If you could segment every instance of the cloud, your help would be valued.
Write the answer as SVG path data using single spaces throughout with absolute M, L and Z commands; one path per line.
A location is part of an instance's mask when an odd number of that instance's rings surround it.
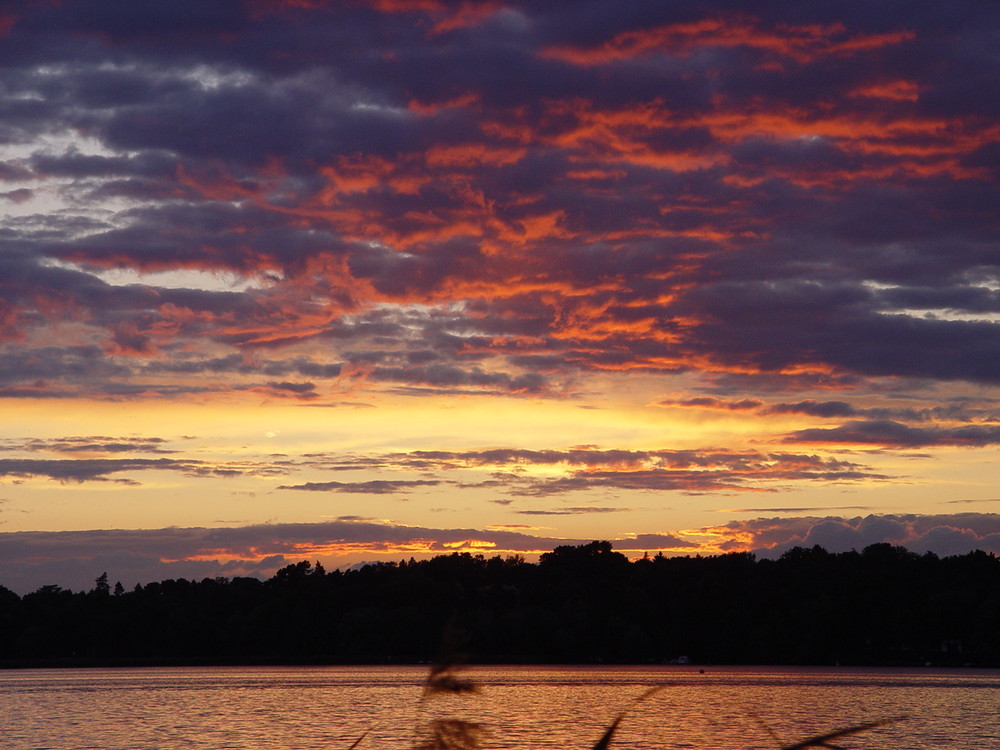
M 587 48 L 557 47 L 547 50 L 546 55 L 578 65 L 605 65 L 619 60 L 641 58 L 656 55 L 687 55 L 698 49 L 745 48 L 801 65 L 811 63 L 822 57 L 849 55 L 858 51 L 896 45 L 914 39 L 914 33 L 907 31 L 886 34 L 850 35 L 839 25 L 813 26 L 786 26 L 780 35 L 745 19 L 724 18 L 703 20 L 691 23 L 678 23 L 619 32 L 596 47 Z
M 7 442 L 0 473 L 5 482 L 123 482 L 163 470 L 190 480 L 237 475 L 264 479 L 269 490 L 368 495 L 457 489 L 491 495 L 547 513 L 616 507 L 620 493 L 718 495 L 887 482 L 883 452 L 958 447 L 987 450 L 1000 443 L 1000 274 L 996 254 L 1000 106 L 990 92 L 998 76 L 996 3 L 974 0 L 894 6 L 717 0 L 700 3 L 319 2 L 274 0 L 144 2 L 7 0 L 0 14 L 4 84 L 0 107 L 0 396 L 20 415 L 36 400 L 71 410 L 175 402 L 240 409 L 450 403 L 460 417 L 447 446 L 422 433 L 395 442 L 415 450 L 213 461 L 174 442 L 96 436 Z M 559 448 L 539 429 L 511 447 L 506 436 L 471 438 L 460 422 L 498 404 L 588 409 L 611 448 Z M 835 522 L 814 531 L 817 539 L 858 533 Z M 864 448 L 865 459 L 846 461 L 844 449 Z
M 435 388 L 452 390 L 462 386 L 471 386 L 520 393 L 544 391 L 545 379 L 541 374 L 527 373 L 516 376 L 498 372 L 490 373 L 477 368 L 470 370 L 442 365 L 401 368 L 374 368 L 368 376 L 373 380 L 431 386 Z
M 371 494 L 394 494 L 417 488 L 437 486 L 442 482 L 435 480 L 370 480 L 359 482 L 309 482 L 298 485 L 281 485 L 277 489 L 303 490 L 308 491 Z
M 848 518 L 838 516 L 820 517 L 810 516 L 790 518 L 760 518 L 744 521 L 733 521 L 719 527 L 704 530 L 722 541 L 721 548 L 729 550 L 753 550 L 766 557 L 774 557 L 795 546 L 810 547 L 818 545 L 831 552 L 860 550 L 872 544 L 887 543 L 903 546 L 915 552 L 933 552 L 941 556 L 967 553 L 977 549 L 1000 554 L 1000 514 L 961 513 L 934 515 L 904 514 L 868 515 Z
M 655 549 L 660 550 L 681 550 L 697 548 L 697 543 L 672 534 L 654 533 L 643 533 L 615 541 L 613 547 L 619 551 L 629 551 Z
M 266 460 L 242 460 L 212 461 L 181 456 L 184 439 L 174 440 L 152 437 L 141 438 L 96 436 L 0 441 L 0 446 L 8 452 L 49 453 L 73 458 L 35 458 L 21 457 L 0 459 L 0 478 L 17 483 L 43 477 L 65 483 L 101 482 L 110 481 L 134 485 L 141 484 L 132 476 L 141 472 L 168 471 L 180 473 L 193 480 L 200 478 L 247 476 L 267 478 L 287 474 L 292 463 L 275 455 Z M 136 456 L 120 457 L 129 453 L 163 455 L 172 457 L 147 458 Z M 88 457 L 74 457 L 81 454 Z
M 966 422 L 999 422 L 997 410 L 986 407 L 991 403 L 989 399 L 979 403 L 966 399 L 957 399 L 953 402 L 925 408 L 903 407 L 860 407 L 842 400 L 826 401 L 806 399 L 795 402 L 782 402 L 770 403 L 763 400 L 746 398 L 737 400 L 721 398 L 714 396 L 695 396 L 682 399 L 667 399 L 659 401 L 654 405 L 669 408 L 680 408 L 727 412 L 754 412 L 764 415 L 803 415 L 825 420 L 848 417 L 866 417 L 869 421 L 882 420 L 897 420 L 905 422 L 931 422 L 935 421 Z
M 513 528 L 451 529 L 405 526 L 354 517 L 323 523 L 275 524 L 211 528 L 172 528 L 137 530 L 115 530 L 0 532 L 0 564 L 5 572 L 0 584 L 23 594 L 48 584 L 88 591 L 102 571 L 127 586 L 178 577 L 195 578 L 219 576 L 270 576 L 280 567 L 306 559 L 320 559 L 328 568 L 352 565 L 362 560 L 396 560 L 462 551 L 489 555 L 523 554 L 530 558 L 559 546 L 583 544 L 590 540 L 532 535 Z M 872 515 L 851 518 L 837 517 L 758 518 L 690 532 L 634 532 L 612 542 L 615 548 L 634 557 L 661 550 L 668 554 L 713 554 L 721 550 L 756 550 L 761 556 L 774 557 L 795 546 L 820 545 L 835 553 L 883 542 L 902 545 L 916 552 L 932 551 L 939 555 L 963 554 L 974 549 L 1000 552 L 1000 515 L 965 513 L 948 515 Z
M 6 201 L 18 210 L 4 221 L 5 258 L 0 263 L 0 340 L 6 341 L 0 396 L 106 393 L 125 400 L 225 390 L 210 364 L 265 347 L 330 370 L 379 350 L 387 355 L 354 372 L 356 386 L 556 398 L 581 389 L 580 375 L 627 371 L 855 382 L 901 377 L 996 384 L 1000 303 L 990 254 L 997 192 L 992 111 L 979 93 L 996 70 L 984 36 L 994 17 L 984 5 L 964 0 L 946 18 L 917 13 L 886 20 L 841 5 L 830 12 L 784 4 L 747 11 L 722 1 L 680 9 L 639 2 L 620 18 L 598 2 L 587 6 L 419 5 L 397 13 L 391 4 L 186 3 L 175 13 L 81 0 L 69 6 L 14 2 L 16 23 L 4 26 L 9 95 L 3 106 Z M 315 375 L 300 371 L 245 385 L 247 392 L 321 401 L 326 397 Z M 41 346 L 68 319 L 84 334 L 78 347 Z M 143 370 L 177 377 L 144 390 L 127 387 Z M 107 284 L 112 271 L 140 274 L 137 284 Z M 715 407 L 750 411 L 754 399 L 740 397 Z M 170 272 L 188 275 L 186 287 L 159 283 Z M 304 345 L 321 341 L 332 348 L 322 358 Z M 222 275 L 238 281 L 227 291 L 216 287 Z
M 85 436 L 71 436 L 58 438 L 6 440 L 0 443 L 11 457 L 0 459 L 0 477 L 17 482 L 43 477 L 61 482 L 115 481 L 136 484 L 142 472 L 167 471 L 183 474 L 188 481 L 235 476 L 262 479 L 308 475 L 307 481 L 281 483 L 274 489 L 355 494 L 396 494 L 417 489 L 450 486 L 466 489 L 489 489 L 515 497 L 548 497 L 583 491 L 704 492 L 770 491 L 798 482 L 831 483 L 878 481 L 889 478 L 864 464 L 833 457 L 776 451 L 732 450 L 631 450 L 588 447 L 537 450 L 498 448 L 459 451 L 417 450 L 401 453 L 273 455 L 241 460 L 206 458 L 188 438 Z M 313 478 L 331 472 L 360 474 L 359 479 L 331 480 Z M 573 512 L 594 512 L 591 506 L 578 506 Z M 567 510 L 549 508 L 539 512 L 565 514 Z M 364 478 L 375 471 L 381 478 Z M 51 454 L 52 458 L 38 458 L 36 454 Z
M 38 532 L 0 532 L 0 563 L 5 571 L 1 584 L 22 594 L 48 584 L 89 591 L 96 577 L 106 570 L 110 580 L 119 580 L 127 586 L 173 577 L 199 578 L 203 577 L 251 575 L 269 576 L 281 566 L 305 559 L 320 559 L 334 567 L 364 559 L 392 560 L 462 551 L 492 554 L 539 554 L 563 543 L 584 543 L 580 540 L 533 536 L 513 530 L 441 529 L 403 526 L 352 519 L 315 524 L 272 524 L 240 527 Z
M 788 413 L 797 413 L 826 418 L 852 416 L 858 413 L 857 409 L 847 402 L 839 401 L 818 402 L 811 400 L 806 400 L 795 403 L 788 403 L 776 404 L 768 407 L 768 411 L 775 414 Z
M 697 396 L 679 400 L 664 400 L 657 403 L 658 406 L 671 407 L 710 409 L 728 411 L 748 411 L 759 410 L 765 403 L 758 399 L 743 399 L 735 401 L 721 399 L 709 396 Z
M 509 448 L 463 451 L 417 451 L 357 457 L 315 454 L 310 457 L 312 468 L 319 470 L 348 471 L 357 470 L 438 472 L 442 476 L 456 472 L 492 470 L 489 480 L 483 481 L 444 480 L 465 487 L 490 487 L 504 490 L 514 496 L 541 497 L 591 490 L 672 491 L 696 493 L 726 491 L 766 491 L 771 485 L 795 482 L 843 482 L 878 481 L 890 478 L 865 465 L 840 459 L 796 453 L 747 451 L 652 450 L 648 451 L 589 448 L 530 450 Z M 338 489 L 346 485 L 339 482 L 322 482 L 300 487 L 285 486 L 280 489 Z M 557 468 L 563 473 L 554 476 L 551 470 L 540 476 L 529 471 L 531 467 Z
M 163 454 L 176 453 L 175 449 L 164 447 L 171 441 L 161 437 L 137 437 L 89 436 L 72 436 L 54 439 L 32 439 L 21 441 L 7 441 L 7 449 L 64 454 L 87 453 L 152 453 Z
M 965 425 L 953 428 L 917 428 L 889 420 L 869 420 L 865 421 L 851 421 L 837 428 L 813 428 L 795 432 L 785 437 L 785 442 L 796 443 L 848 443 L 897 447 L 916 447 L 948 445 L 978 447 L 1000 443 L 1000 425 Z
M 11 477 L 17 479 L 23 479 L 31 477 L 46 477 L 65 482 L 104 481 L 111 475 L 126 472 L 157 470 L 176 470 L 187 472 L 200 468 L 197 463 L 164 458 L 158 459 L 134 459 L 86 459 L 64 460 L 29 459 L 0 459 L 0 477 Z
M 745 508 L 731 508 L 714 510 L 717 513 L 725 513 L 729 514 L 736 513 L 744 514 L 749 513 L 767 513 L 800 514 L 808 512 L 825 511 L 841 511 L 845 510 L 866 511 L 871 511 L 873 508 L 866 506 L 829 506 L 827 507 L 767 507 Z
M 522 510 L 514 511 L 520 515 L 550 515 L 554 516 L 563 515 L 576 515 L 599 514 L 620 512 L 629 509 L 612 507 L 588 506 L 580 506 L 576 507 L 566 507 L 551 509 L 544 509 Z

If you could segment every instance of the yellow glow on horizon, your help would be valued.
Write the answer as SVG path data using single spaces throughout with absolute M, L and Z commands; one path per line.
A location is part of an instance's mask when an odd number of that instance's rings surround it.
M 472 549 L 485 551 L 493 549 L 497 547 L 497 543 L 483 540 L 470 539 L 460 541 L 443 543 L 442 546 L 449 549 L 456 549 L 463 550 Z
M 635 388 L 608 389 L 598 398 L 547 399 L 489 395 L 408 397 L 366 393 L 365 402 L 330 406 L 264 400 L 243 393 L 240 399 L 171 399 L 95 402 L 84 400 L 22 400 L 9 406 L 6 427 L 0 425 L 0 437 L 17 438 L 28 436 L 11 431 L 31 424 L 32 437 L 52 438 L 83 435 L 141 435 L 178 439 L 191 436 L 200 450 L 212 451 L 214 445 L 232 456 L 291 450 L 356 450 L 403 451 L 431 445 L 436 450 L 457 450 L 467 446 L 563 449 L 580 445 L 639 450 L 689 448 L 757 441 L 768 434 L 779 435 L 817 424 L 802 415 L 759 415 L 656 406 L 655 401 L 664 392 L 639 375 L 629 380 Z
M 69 400 L 24 400 L 10 406 L 6 427 L 0 426 L 0 437 L 11 439 L 30 437 L 53 438 L 87 435 L 164 437 L 173 440 L 192 437 L 201 449 L 209 449 L 216 440 L 224 441 L 226 453 L 256 453 L 264 449 L 280 452 L 283 447 L 337 449 L 409 450 L 420 445 L 494 447 L 547 448 L 589 444 L 620 447 L 650 446 L 678 440 L 681 432 L 696 432 L 676 420 L 652 419 L 638 409 L 585 409 L 575 400 L 528 400 L 510 397 L 451 397 L 374 399 L 371 406 L 320 407 L 280 403 L 212 404 L 173 400 L 99 403 Z M 31 425 L 31 436 L 23 434 L 26 425 Z
M 215 527 L 281 522 L 314 524 L 338 517 L 381 518 L 385 524 L 410 527 L 500 529 L 571 539 L 610 538 L 627 545 L 629 533 L 638 527 L 662 528 L 666 516 L 673 534 L 698 546 L 669 549 L 669 554 L 712 553 L 741 540 L 714 529 L 720 510 L 751 507 L 738 517 L 782 515 L 781 508 L 816 509 L 799 515 L 865 515 L 870 512 L 953 512 L 995 509 L 996 448 L 918 448 L 911 450 L 782 443 L 776 436 L 825 422 L 799 415 L 768 417 L 653 406 L 657 396 L 637 377 L 638 389 L 593 401 L 454 396 L 417 398 L 378 396 L 367 406 L 315 407 L 289 403 L 226 402 L 214 406 L 190 401 L 107 402 L 22 400 L 9 405 L 0 436 L 14 446 L 27 439 L 53 440 L 76 436 L 163 438 L 165 454 L 135 450 L 103 457 L 163 458 L 192 463 L 200 473 L 190 477 L 182 469 L 125 470 L 107 475 L 105 481 L 63 482 L 42 476 L 0 477 L 5 530 L 162 528 L 182 517 L 188 526 Z M 477 451 L 498 448 L 563 451 L 572 449 L 750 451 L 812 455 L 855 463 L 890 477 L 843 481 L 753 480 L 747 488 L 691 492 L 615 485 L 566 489 L 550 495 L 488 484 L 493 475 L 514 473 L 528 481 L 585 475 L 591 466 L 564 462 L 472 465 L 453 470 L 407 468 L 404 458 L 413 451 Z M 326 557 L 347 555 L 431 554 L 447 549 L 475 551 L 473 543 L 445 548 L 427 543 L 316 547 L 295 552 Z M 343 458 L 401 454 L 400 466 L 351 464 L 330 468 Z M 97 458 L 97 452 L 22 451 L 22 459 Z M 358 484 L 358 488 L 323 491 L 277 489 L 310 483 Z M 379 494 L 363 484 L 385 479 L 402 480 L 402 489 Z M 441 482 L 435 485 L 404 484 L 426 478 Z M 215 467 L 237 474 L 214 475 Z M 538 519 L 553 526 L 530 525 Z

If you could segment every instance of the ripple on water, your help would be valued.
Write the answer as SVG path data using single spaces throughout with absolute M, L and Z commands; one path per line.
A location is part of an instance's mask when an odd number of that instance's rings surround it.
M 505 667 L 469 669 L 483 689 L 475 695 L 437 696 L 422 702 L 423 667 L 329 668 L 252 668 L 45 670 L 0 673 L 0 701 L 4 707 L 4 750 L 60 750 L 92 748 L 103 750 L 346 750 L 364 734 L 356 750 L 392 750 L 410 747 L 422 728 L 437 718 L 456 717 L 484 725 L 483 750 L 541 750 L 591 747 L 619 713 L 627 712 L 616 733 L 612 750 L 697 748 L 766 750 L 849 725 L 905 715 L 907 720 L 877 728 L 843 743 L 851 747 L 903 750 L 963 750 L 1000 745 L 1000 672 L 989 671 L 744 669 L 656 667 L 536 668 Z M 645 700 L 634 702 L 650 685 L 666 686 Z

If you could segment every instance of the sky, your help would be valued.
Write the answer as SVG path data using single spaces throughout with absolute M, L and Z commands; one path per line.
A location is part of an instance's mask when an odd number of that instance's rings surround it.
M 555 546 L 605 539 L 630 557 L 747 551 L 773 556 L 799 544 L 843 551 L 883 541 L 941 555 L 1000 550 L 1000 9 L 995 0 L 761 1 L 555 0 L 0 0 L 0 584 L 24 594 L 46 584 L 86 590 L 103 571 L 126 586 L 168 578 L 261 575 L 306 558 L 330 567 L 456 552 L 534 558 Z

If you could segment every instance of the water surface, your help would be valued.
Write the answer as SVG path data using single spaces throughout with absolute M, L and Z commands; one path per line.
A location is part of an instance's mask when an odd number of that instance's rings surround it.
M 294 750 L 347 749 L 364 734 L 357 750 L 401 750 L 412 745 L 435 719 L 457 718 L 482 725 L 484 750 L 590 749 L 616 716 L 627 709 L 612 749 L 696 748 L 761 750 L 858 723 L 901 717 L 906 719 L 837 742 L 845 747 L 902 750 L 959 750 L 1000 747 L 1000 671 L 961 671 L 737 668 L 669 667 L 476 667 L 464 672 L 482 686 L 477 694 L 423 696 L 424 667 L 198 668 L 35 670 L 0 672 L 0 713 L 3 717 L 2 747 L 8 750 L 174 750 L 187 749 Z M 634 701 L 654 684 L 666 687 L 640 702 Z

